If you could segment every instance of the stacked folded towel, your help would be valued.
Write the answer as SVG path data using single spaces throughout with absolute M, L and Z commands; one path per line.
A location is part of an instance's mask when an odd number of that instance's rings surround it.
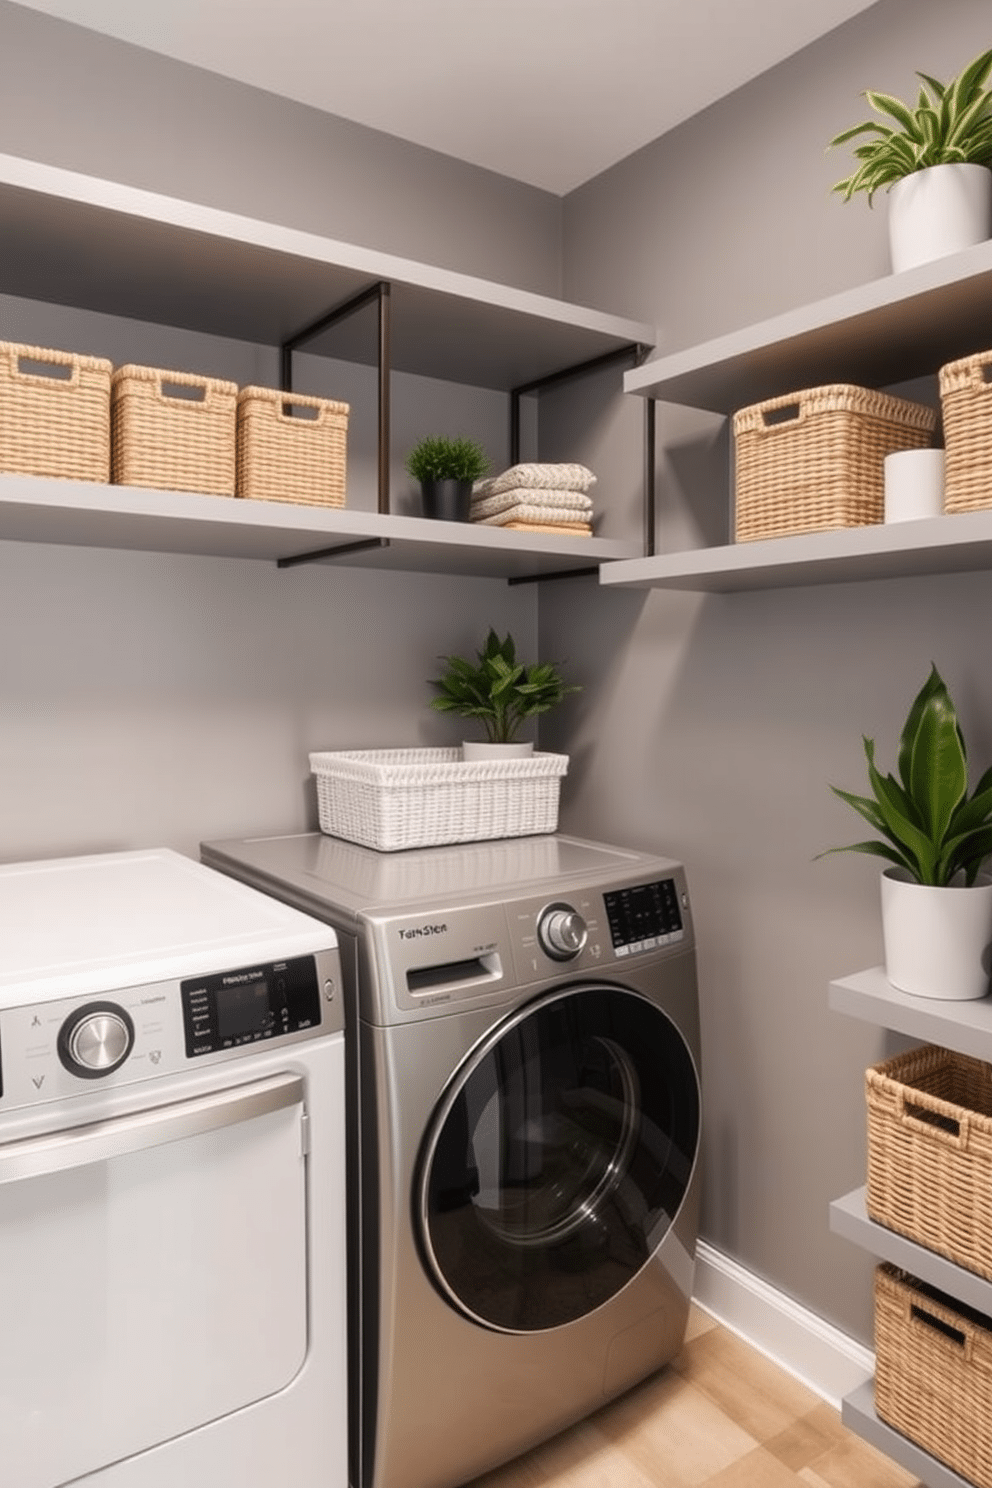
M 472 494 L 471 519 L 475 522 L 514 529 L 589 536 L 592 532 L 593 503 L 587 492 L 597 479 L 590 470 L 579 464 L 549 464 L 529 463 L 516 465 L 499 475 L 477 483 Z

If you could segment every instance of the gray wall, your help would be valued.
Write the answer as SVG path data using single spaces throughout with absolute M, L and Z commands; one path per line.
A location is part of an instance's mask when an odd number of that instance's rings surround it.
M 704 1236 L 824 1317 L 864 1340 L 870 1338 L 869 1258 L 828 1233 L 828 1202 L 865 1181 L 863 1069 L 894 1047 L 885 1034 L 827 1011 L 827 981 L 881 961 L 877 865 L 850 855 L 812 861 L 823 848 L 861 838 L 859 819 L 828 792 L 828 781 L 860 790 L 865 782 L 861 732 L 876 737 L 881 759 L 890 763 L 910 700 L 935 660 L 951 686 L 977 766 L 992 759 L 992 703 L 988 639 L 992 592 L 985 574 L 723 596 L 600 592 L 593 583 L 541 593 L 541 650 L 574 658 L 591 677 L 575 730 L 556 740 L 574 755 L 565 825 L 576 831 L 671 852 L 687 862 L 700 939 L 707 1125 Z M 887 273 L 885 202 L 843 204 L 828 188 L 849 169 L 844 151 L 824 152 L 827 139 L 867 111 L 859 94 L 867 85 L 912 97 L 915 68 L 948 78 L 991 42 L 988 0 L 883 0 L 864 15 L 576 192 L 565 203 L 565 294 L 575 298 L 609 295 L 617 309 L 656 319 L 664 353 Z M 659 457 L 660 547 L 679 548 L 719 539 L 727 530 L 726 452 L 712 460 L 712 429 L 700 435 L 663 412 L 660 427 L 676 447 Z
M 561 202 L 552 195 L 389 136 L 0 0 L 0 47 L 5 81 L 0 94 L 0 151 L 315 232 L 333 238 L 554 295 L 560 291 Z M 343 65 L 343 58 L 328 58 L 328 67 Z

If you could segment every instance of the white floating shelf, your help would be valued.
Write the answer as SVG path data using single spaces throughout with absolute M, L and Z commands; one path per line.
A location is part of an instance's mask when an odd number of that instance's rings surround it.
M 612 566 L 601 573 L 601 583 L 619 587 L 676 589 L 700 592 L 725 593 L 819 584 L 992 570 L 992 509 L 914 521 L 849 528 L 633 559 Z
M 379 541 L 389 545 L 340 555 L 327 561 L 374 569 L 456 574 L 521 580 L 582 569 L 632 554 L 635 545 L 610 540 L 508 531 L 470 524 L 276 502 L 242 500 L 230 497 L 8 475 L 0 477 L 0 540 L 279 561 L 338 545 Z

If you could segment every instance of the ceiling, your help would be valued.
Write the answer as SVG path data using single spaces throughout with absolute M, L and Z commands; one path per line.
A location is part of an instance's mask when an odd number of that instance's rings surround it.
M 875 0 L 357 0 L 171 0 L 155 5 L 140 0 L 14 0 L 26 6 L 246 83 L 563 195 L 869 6 Z

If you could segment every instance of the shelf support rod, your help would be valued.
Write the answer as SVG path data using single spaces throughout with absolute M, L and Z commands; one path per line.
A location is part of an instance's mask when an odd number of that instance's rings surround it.
M 644 423 L 644 496 L 643 508 L 644 530 L 644 556 L 654 556 L 656 547 L 656 399 L 648 396 L 645 400 Z
M 295 555 L 277 558 L 277 568 L 287 568 L 319 561 L 323 559 L 338 557 L 363 551 L 388 548 L 390 544 L 390 539 L 372 538 L 347 542 Z
M 293 352 L 343 320 L 374 303 L 377 307 L 377 369 L 378 391 L 377 481 L 379 514 L 388 514 L 390 510 L 390 470 L 389 466 L 390 424 L 391 324 L 391 285 L 387 280 L 378 282 L 338 305 L 284 341 L 280 348 L 280 366 L 281 390 L 292 393 Z
M 543 391 L 557 384 L 592 374 L 620 361 L 632 359 L 636 365 L 642 360 L 648 349 L 639 343 L 629 343 L 601 355 L 542 376 L 527 383 L 512 388 L 510 392 L 510 463 L 517 464 L 520 458 L 520 406 L 522 397 Z
M 533 583 L 598 575 L 598 566 L 573 568 L 530 575 L 510 576 L 507 581 L 508 586 L 512 586 Z

